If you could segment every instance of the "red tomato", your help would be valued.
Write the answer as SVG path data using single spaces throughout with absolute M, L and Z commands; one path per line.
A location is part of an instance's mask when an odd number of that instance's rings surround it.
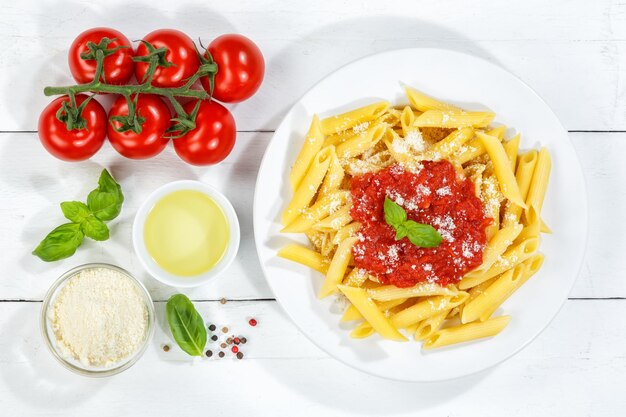
M 97 44 L 105 37 L 111 39 L 116 38 L 114 42 L 110 43 L 107 49 L 112 49 L 118 46 L 126 46 L 129 48 L 123 48 L 118 50 L 112 54 L 105 57 L 104 62 L 103 73 L 105 81 L 110 84 L 124 84 L 128 82 L 132 76 L 134 71 L 133 50 L 130 42 L 124 35 L 115 29 L 101 27 L 90 29 L 81 33 L 73 42 L 69 50 L 68 59 L 70 70 L 74 79 L 79 83 L 88 83 L 94 80 L 96 68 L 96 60 L 86 60 L 81 58 L 80 54 L 84 52 L 88 52 L 87 43 L 90 42 Z
M 168 51 L 165 57 L 167 61 L 174 65 L 166 68 L 158 66 L 151 84 L 158 87 L 179 87 L 185 84 L 186 80 L 198 71 L 200 64 L 200 60 L 197 53 L 192 39 L 184 33 L 177 30 L 169 29 L 162 29 L 151 32 L 142 39 L 152 44 L 156 48 L 165 47 Z M 149 63 L 137 62 L 135 68 L 135 73 L 137 81 L 141 83 L 149 66 Z M 142 42 L 137 46 L 136 56 L 144 56 L 148 54 L 148 49 Z
M 263 81 L 265 66 L 263 55 L 257 45 L 244 36 L 236 34 L 226 34 L 218 37 L 209 44 L 208 50 L 218 66 L 213 93 L 214 98 L 223 102 L 240 102 L 252 96 L 258 89 Z M 203 77 L 201 81 L 205 90 L 210 93 L 210 85 L 207 77 Z
M 140 94 L 137 103 L 137 114 L 144 119 L 141 132 L 137 134 L 131 130 L 119 132 L 113 128 L 122 126 L 120 122 L 111 120 L 111 116 L 128 116 L 129 111 L 126 99 L 122 95 L 114 102 L 109 112 L 109 121 L 107 133 L 109 140 L 114 148 L 123 156 L 133 159 L 146 159 L 157 155 L 165 148 L 169 139 L 163 136 L 170 125 L 171 113 L 165 102 L 157 96 L 153 95 Z
M 209 165 L 218 163 L 227 157 L 234 147 L 236 135 L 235 121 L 231 113 L 222 105 L 214 101 L 202 100 L 196 118 L 196 127 L 181 137 L 173 140 L 176 153 L 186 162 L 193 165 Z M 186 104 L 184 108 L 187 113 L 191 113 L 197 101 L 193 101 Z
M 56 118 L 56 114 L 63 102 L 69 101 L 69 96 L 62 96 L 50 103 L 41 113 L 38 124 L 38 134 L 43 145 L 53 156 L 66 161 L 79 161 L 87 159 L 94 155 L 101 147 L 105 139 L 107 118 L 105 110 L 95 99 L 91 99 L 82 111 L 82 116 L 86 121 L 86 128 L 68 130 L 65 124 Z M 87 99 L 88 95 L 76 95 L 76 102 L 78 106 Z

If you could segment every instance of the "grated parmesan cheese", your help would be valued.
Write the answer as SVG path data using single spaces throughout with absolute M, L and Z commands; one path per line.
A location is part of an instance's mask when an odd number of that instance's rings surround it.
M 142 343 L 148 329 L 148 310 L 138 287 L 130 278 L 118 271 L 106 268 L 93 268 L 80 271 L 68 280 L 59 292 L 52 305 L 51 324 L 59 347 L 62 352 L 88 366 L 107 366 L 117 363 L 135 353 Z

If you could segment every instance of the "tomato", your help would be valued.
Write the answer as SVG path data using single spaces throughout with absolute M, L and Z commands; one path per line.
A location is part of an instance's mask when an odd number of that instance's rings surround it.
M 218 163 L 227 157 L 234 147 L 236 135 L 235 121 L 231 113 L 222 105 L 214 101 L 202 100 L 196 118 L 196 127 L 181 137 L 173 140 L 176 153 L 186 162 L 193 165 L 209 165 Z M 198 101 L 190 101 L 183 107 L 189 115 Z
M 119 49 L 110 55 L 106 56 L 104 60 L 103 73 L 105 81 L 110 84 L 124 84 L 128 82 L 132 76 L 134 71 L 133 50 L 130 42 L 124 35 L 115 29 L 101 27 L 90 29 L 81 33 L 73 42 L 69 50 L 68 61 L 71 73 L 74 79 L 79 83 L 88 83 L 94 80 L 96 68 L 96 59 L 85 60 L 80 57 L 81 53 L 88 52 L 87 43 L 90 42 L 97 44 L 105 37 L 116 40 L 108 45 L 107 49 L 112 49 L 118 46 L 127 46 L 128 48 Z
M 101 147 L 105 139 L 107 119 L 106 113 L 102 106 L 95 99 L 91 99 L 86 105 L 82 112 L 82 116 L 86 122 L 85 128 L 68 130 L 65 123 L 55 117 L 63 102 L 69 101 L 69 96 L 62 96 L 51 102 L 41 113 L 38 124 L 38 134 L 43 145 L 53 156 L 66 161 L 79 161 L 87 159 L 94 155 Z M 88 95 L 76 95 L 76 102 L 78 106 L 87 99 Z
M 240 102 L 252 96 L 258 89 L 263 81 L 265 66 L 263 55 L 257 45 L 244 36 L 236 34 L 226 34 L 217 38 L 210 43 L 208 49 L 218 67 L 214 83 L 213 98 L 223 102 Z M 205 90 L 210 93 L 210 85 L 207 77 L 202 77 L 201 81 Z
M 156 48 L 165 47 L 168 51 L 165 56 L 165 59 L 174 65 L 166 68 L 158 66 L 151 84 L 158 87 L 179 87 L 185 84 L 186 80 L 198 71 L 200 65 L 200 61 L 192 39 L 184 33 L 177 30 L 169 29 L 162 29 L 151 32 L 142 39 L 152 44 Z M 138 82 L 142 82 L 149 66 L 149 63 L 137 62 L 135 68 L 135 74 Z M 148 49 L 142 42 L 137 47 L 136 56 L 144 56 L 148 54 Z
M 114 127 L 119 128 L 123 123 L 110 119 L 115 116 L 128 116 L 129 111 L 126 99 L 121 95 L 113 104 L 108 114 L 109 120 L 107 133 L 110 143 L 123 156 L 133 159 L 146 159 L 157 155 L 165 148 L 169 140 L 164 134 L 170 125 L 171 113 L 165 102 L 156 95 L 140 94 L 136 104 L 136 111 L 139 117 L 144 118 L 140 134 L 130 130 L 123 132 L 116 131 Z

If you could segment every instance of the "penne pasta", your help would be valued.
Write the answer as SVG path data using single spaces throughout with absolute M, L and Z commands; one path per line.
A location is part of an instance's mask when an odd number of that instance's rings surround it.
M 516 179 L 503 146 L 497 138 L 478 132 L 477 135 L 482 142 L 494 166 L 494 171 L 500 185 L 500 188 L 505 197 L 519 206 L 526 207 L 522 199 Z
M 374 147 L 384 136 L 388 127 L 386 124 L 378 124 L 369 128 L 365 134 L 355 136 L 336 146 L 336 153 L 339 158 L 349 158 L 357 156 Z
M 521 232 L 516 239 L 517 244 L 518 243 L 531 238 L 538 238 L 540 234 L 541 230 L 541 226 L 540 222 L 536 222 L 529 225 L 524 226 Z
M 415 119 L 414 126 L 421 127 L 436 127 L 453 128 L 474 127 L 478 128 L 488 126 L 496 115 L 490 112 L 467 112 L 432 110 L 428 110 Z
M 333 147 L 327 147 L 318 152 L 314 158 L 306 174 L 296 189 L 292 198 L 282 216 L 282 225 L 288 225 L 298 216 L 302 210 L 307 209 L 317 192 L 328 169 L 332 157 L 333 151 Z
M 321 121 L 321 129 L 323 134 L 326 135 L 335 134 L 355 127 L 355 126 L 369 122 L 383 115 L 390 108 L 390 103 L 386 101 L 381 101 L 342 114 L 326 118 Z
M 528 193 L 525 213 L 528 224 L 532 224 L 536 221 L 540 221 L 540 216 L 551 170 L 551 158 L 546 148 L 542 147 L 538 154 L 536 166 L 533 175 Z
M 400 124 L 402 129 L 403 135 L 405 138 L 408 134 L 416 129 L 413 125 L 415 119 L 415 115 L 410 106 L 406 106 L 403 110 L 400 117 Z
M 366 282 L 368 278 L 368 274 L 363 270 L 359 268 L 353 268 L 348 275 L 344 276 L 343 283 L 345 285 L 357 287 L 363 287 Z
M 351 205 L 345 205 L 337 210 L 332 214 L 316 223 L 313 227 L 315 230 L 328 232 L 331 231 L 337 231 L 352 221 L 350 214 Z
M 502 331 L 508 324 L 511 318 L 510 316 L 500 316 L 484 322 L 475 322 L 447 328 L 439 330 L 429 337 L 423 345 L 423 349 L 431 349 L 475 340 L 494 336 Z
M 447 157 L 452 154 L 469 140 L 474 137 L 474 130 L 470 127 L 466 127 L 454 131 L 444 139 L 432 145 L 432 146 L 426 153 L 426 159 L 438 160 Z
M 405 342 L 409 333 L 428 349 L 494 336 L 507 326 L 511 316 L 492 317 L 508 298 L 539 270 L 545 258 L 538 251 L 541 233 L 551 233 L 541 216 L 551 165 L 550 156 L 545 148 L 520 152 L 521 137 L 518 133 L 507 139 L 507 126 L 491 124 L 496 115 L 488 111 L 466 111 L 407 87 L 406 92 L 410 105 L 392 106 L 385 100 L 321 120 L 314 116 L 302 147 L 289 174 L 289 182 L 294 194 L 280 217 L 284 233 L 303 233 L 311 243 L 310 248 L 295 243 L 286 245 L 277 252 L 280 257 L 305 265 L 326 275 L 318 291 L 318 299 L 342 293 L 350 302 L 339 321 L 352 328 L 349 337 L 362 340 L 377 333 L 386 339 Z
M 408 299 L 404 298 L 399 298 L 396 300 L 394 300 L 376 303 L 376 307 L 384 314 L 386 314 L 392 309 L 404 303 Z M 352 305 L 349 306 L 341 317 L 342 322 L 358 320 L 363 319 L 363 317 L 356 308 Z
M 448 316 L 448 314 L 453 310 L 445 310 L 419 322 L 419 323 L 414 333 L 415 340 L 425 340 L 437 331 L 441 326 Z
M 503 146 L 511 167 L 512 171 L 515 172 L 520 141 L 520 134 L 516 134 L 513 138 L 503 143 Z
M 403 299 L 415 297 L 422 297 L 439 295 L 452 296 L 456 295 L 459 292 L 446 287 L 442 287 L 436 284 L 426 283 L 419 283 L 412 287 L 404 288 L 400 288 L 393 285 L 387 285 L 381 286 L 368 290 L 368 294 L 373 300 L 382 301 L 388 301 L 396 299 Z
M 363 322 L 356 326 L 350 334 L 350 337 L 353 338 L 358 339 L 362 339 L 370 336 L 374 334 L 376 332 L 375 331 L 371 325 L 367 322 Z
M 538 238 L 529 238 L 508 249 L 487 271 L 467 274 L 459 283 L 459 288 L 463 290 L 473 287 L 514 267 L 532 256 L 537 250 L 539 243 Z
M 501 275 L 478 296 L 466 304 L 461 317 L 462 323 L 468 323 L 476 320 L 487 321 L 500 305 L 505 301 L 531 277 L 536 273 L 541 266 L 544 258 L 542 254 L 537 254 L 520 264 L 514 268 L 507 271 Z
M 313 227 L 313 225 L 330 214 L 331 214 L 347 203 L 349 196 L 349 192 L 342 190 L 338 191 L 332 192 L 324 196 L 312 206 L 302 211 L 303 212 L 287 226 L 282 229 L 281 232 L 286 233 L 301 233 L 306 231 Z
M 321 130 L 320 122 L 318 117 L 314 115 L 311 125 L 305 139 L 304 145 L 297 157 L 290 174 L 289 179 L 292 190 L 296 190 L 307 172 L 316 154 L 321 150 L 324 143 L 324 136 Z
M 368 297 L 364 289 L 340 285 L 337 287 L 348 299 L 362 315 L 372 328 L 383 337 L 389 339 L 399 341 L 406 341 L 407 339 L 397 330 L 377 307 L 375 303 Z
M 495 137 L 502 141 L 506 132 L 507 127 L 503 125 L 494 128 L 486 132 L 487 135 Z
M 411 105 L 416 109 L 422 112 L 430 110 L 436 110 L 447 111 L 460 112 L 461 109 L 447 103 L 441 102 L 418 91 L 410 87 L 405 87 L 405 91 Z
M 463 164 L 475 159 L 486 153 L 486 149 L 478 138 L 477 138 L 470 141 L 467 145 L 463 146 L 457 150 L 453 157 L 458 163 Z
M 498 180 L 492 175 L 482 178 L 481 187 L 482 199 L 485 206 L 485 211 L 492 221 L 486 230 L 486 236 L 488 240 L 491 240 L 500 228 L 500 220 L 501 202 L 503 198 L 498 184 Z
M 522 199 L 526 200 L 537 159 L 537 151 L 530 151 L 519 156 L 516 171 L 515 175 Z M 503 223 L 507 225 L 519 223 L 523 209 L 523 208 L 511 202 L 508 202 L 503 219 Z
M 296 262 L 323 273 L 327 272 L 329 263 L 321 254 L 298 244 L 289 244 L 278 250 L 278 256 Z
M 356 307 L 354 305 L 350 305 L 346 310 L 342 316 L 342 317 L 339 322 L 347 322 L 361 320 L 363 319 L 363 317 Z
M 331 161 L 330 159 L 329 167 L 327 171 L 319 191 L 318 199 L 319 199 L 335 190 L 339 189 L 343 181 L 345 174 L 334 149 L 330 148 L 332 149 Z
M 421 301 L 410 307 L 399 312 L 391 317 L 391 322 L 394 327 L 399 328 L 403 328 L 426 319 L 440 312 L 449 310 L 465 302 L 468 296 L 468 293 L 462 291 L 451 297 L 447 296 L 438 296 L 426 298 L 425 300 Z
M 353 237 L 345 240 L 339 245 L 328 268 L 325 279 L 319 293 L 319 298 L 324 298 L 337 291 L 337 286 L 342 283 L 348 266 L 352 258 L 352 247 L 357 239 Z
M 361 224 L 357 222 L 353 222 L 341 228 L 336 234 L 333 239 L 333 244 L 338 245 L 342 241 L 349 237 L 354 236 L 360 228 Z
M 486 246 L 483 253 L 483 262 L 480 267 L 475 270 L 476 272 L 488 270 L 515 240 L 522 230 L 523 226 L 519 224 L 516 224 L 511 226 L 506 226 L 503 228 L 498 230 Z

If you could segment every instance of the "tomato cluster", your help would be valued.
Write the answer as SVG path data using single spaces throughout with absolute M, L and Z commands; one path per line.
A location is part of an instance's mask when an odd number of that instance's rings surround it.
M 150 158 L 160 153 L 172 138 L 176 153 L 185 161 L 194 165 L 210 165 L 221 161 L 233 150 L 236 134 L 235 120 L 229 110 L 215 100 L 227 103 L 239 102 L 252 96 L 258 89 L 263 79 L 265 66 L 263 57 L 258 47 L 248 38 L 236 34 L 222 35 L 211 42 L 203 56 L 199 53 L 192 39 L 182 32 L 170 29 L 161 29 L 148 33 L 134 51 L 130 41 L 121 33 L 111 28 L 94 28 L 81 33 L 72 43 L 68 58 L 70 70 L 78 84 L 92 83 L 96 77 L 97 61 L 89 54 L 91 45 L 106 41 L 100 79 L 103 84 L 118 86 L 128 86 L 134 76 L 138 84 L 148 84 L 160 91 L 153 94 L 121 95 L 116 98 L 107 115 L 102 105 L 85 94 L 67 95 L 57 98 L 46 107 L 40 116 L 38 129 L 41 143 L 53 155 L 65 161 L 78 161 L 88 159 L 98 151 L 107 137 L 115 150 L 127 158 L 136 159 Z M 217 65 L 217 70 L 209 76 L 200 76 L 199 83 L 212 99 L 195 100 L 178 103 L 167 91 L 185 86 L 206 62 Z M 174 126 L 181 113 L 193 116 L 192 127 L 177 133 Z M 164 61 L 152 69 L 149 58 L 155 49 L 164 50 Z M 67 113 L 80 108 L 81 123 L 78 127 L 66 122 Z M 130 130 L 122 128 L 122 120 L 131 120 L 135 123 Z M 170 106 L 159 94 L 168 98 Z M 90 91 L 99 92 L 97 86 Z

